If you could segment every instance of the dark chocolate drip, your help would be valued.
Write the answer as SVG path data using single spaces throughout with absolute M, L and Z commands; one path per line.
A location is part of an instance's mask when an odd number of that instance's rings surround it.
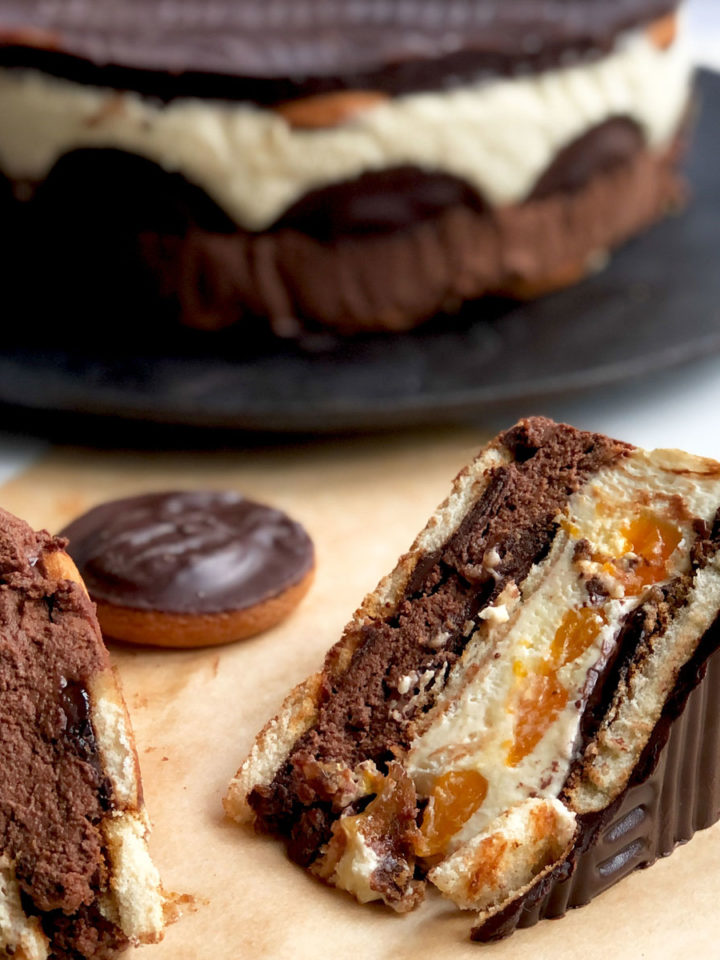
M 627 454 L 629 447 L 603 437 L 537 418 L 523 422 L 499 438 L 516 460 L 488 471 L 488 487 L 429 568 L 412 581 L 393 618 L 365 625 L 361 642 L 346 672 L 337 677 L 327 666 L 318 724 L 301 738 L 269 788 L 256 788 L 249 797 L 262 829 L 291 836 L 290 855 L 305 864 L 317 854 L 318 836 L 327 838 L 332 815 L 327 796 L 305 776 L 314 761 L 339 761 L 350 766 L 369 758 L 383 767 L 397 750 L 406 748 L 413 733 L 412 720 L 430 707 L 450 668 L 468 641 L 467 621 L 511 580 L 520 584 L 533 564 L 545 557 L 555 533 L 554 519 L 570 497 L 596 470 Z M 399 678 L 429 672 L 437 679 L 437 689 L 423 693 L 418 681 L 404 694 L 398 693 Z M 489 570 L 482 562 L 487 550 L 496 549 L 501 561 Z M 305 829 L 309 817 L 313 830 Z M 413 696 L 417 706 L 408 707 Z
M 337 90 L 372 89 L 392 94 L 449 87 L 483 77 L 543 70 L 609 50 L 620 32 L 663 16 L 677 5 L 671 0 L 405 0 L 401 2 L 309 0 L 300 4 L 292 0 L 222 2 L 206 5 L 195 0 L 125 0 L 120 6 L 112 0 L 67 0 L 50 4 L 39 0 L 3 0 L 0 63 L 33 67 L 81 82 L 123 89 L 136 89 L 167 100 L 180 96 L 214 97 L 268 103 Z
M 304 529 L 282 512 L 254 502 L 232 492 L 190 491 L 150 494 L 100 504 L 70 524 L 63 533 L 69 540 L 69 549 L 94 600 L 137 609 L 184 613 L 210 613 L 244 609 L 274 596 L 297 583 L 311 570 L 315 559 L 312 543 Z

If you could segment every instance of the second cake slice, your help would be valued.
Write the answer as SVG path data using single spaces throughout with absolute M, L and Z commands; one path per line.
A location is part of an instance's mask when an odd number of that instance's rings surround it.
M 0 509 L 0 956 L 24 960 L 110 960 L 134 944 L 158 941 L 177 911 L 173 898 L 165 895 L 147 846 L 149 829 L 133 736 L 118 680 L 111 667 L 92 604 L 62 539 L 31 530 L 25 522 Z

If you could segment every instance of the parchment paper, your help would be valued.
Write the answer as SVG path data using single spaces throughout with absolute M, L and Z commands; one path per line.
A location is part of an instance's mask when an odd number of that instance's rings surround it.
M 588 905 L 558 921 L 546 921 L 499 944 L 484 946 L 468 942 L 472 917 L 433 895 L 412 915 L 400 918 L 380 906 L 359 906 L 344 893 L 323 887 L 286 859 L 282 846 L 225 820 L 220 798 L 258 730 L 275 711 L 290 687 L 316 668 L 361 599 L 392 566 L 445 494 L 455 473 L 487 438 L 469 430 L 429 434 L 359 439 L 228 453 L 163 454 L 74 451 L 55 452 L 1 489 L 0 503 L 32 524 L 55 532 L 80 512 L 105 499 L 153 490 L 202 487 L 235 489 L 284 509 L 306 525 L 317 546 L 317 577 L 311 592 L 293 616 L 274 630 L 244 643 L 202 652 L 178 652 L 111 646 L 135 728 L 147 804 L 154 826 L 151 848 L 167 889 L 196 896 L 198 905 L 167 931 L 164 942 L 131 953 L 146 960 L 331 960 L 400 960 L 422 957 L 482 960 L 662 960 L 678 958 L 720 959 L 720 827 L 703 832 L 666 860 L 633 875 Z

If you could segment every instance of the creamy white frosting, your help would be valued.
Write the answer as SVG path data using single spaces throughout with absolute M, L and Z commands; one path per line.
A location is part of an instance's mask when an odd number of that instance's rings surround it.
M 620 38 L 612 53 L 595 61 L 521 77 L 492 79 L 449 91 L 403 95 L 371 108 L 337 127 L 309 130 L 293 128 L 278 112 L 246 104 L 180 98 L 165 104 L 139 94 L 86 86 L 31 70 L 0 69 L 0 165 L 13 179 L 43 179 L 60 156 L 79 147 L 120 148 L 147 158 L 201 186 L 237 224 L 252 230 L 265 229 L 306 192 L 372 171 L 407 164 L 455 175 L 470 183 L 490 204 L 503 205 L 522 201 L 559 150 L 599 123 L 621 114 L 637 121 L 650 148 L 660 148 L 672 138 L 687 102 L 692 69 L 682 37 L 664 51 L 654 45 L 645 31 L 635 31 Z
M 335 869 L 333 876 L 333 884 L 353 894 L 359 902 L 365 903 L 382 898 L 381 894 L 371 886 L 371 879 L 380 862 L 376 853 L 368 844 L 361 830 L 349 827 L 355 823 L 355 817 L 340 821 L 345 831 L 347 842 L 346 847 Z

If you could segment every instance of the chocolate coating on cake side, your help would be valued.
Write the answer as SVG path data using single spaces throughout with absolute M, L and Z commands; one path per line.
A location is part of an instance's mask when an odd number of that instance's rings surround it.
M 99 824 L 113 802 L 110 783 L 104 775 L 89 711 L 88 687 L 96 674 L 109 668 L 108 657 L 93 622 L 92 604 L 78 584 L 47 576 L 43 558 L 63 548 L 64 542 L 45 533 L 34 534 L 26 524 L 0 509 L 0 852 L 11 858 L 29 914 L 38 914 L 51 943 L 52 958 L 105 957 L 128 942 L 119 928 L 100 917 L 97 901 L 101 886 L 108 878 L 102 874 L 105 842 Z
M 68 550 L 78 567 L 90 593 L 96 601 L 135 609 L 179 613 L 211 613 L 245 609 L 276 595 L 302 580 L 314 565 L 314 545 L 302 526 L 280 511 L 252 501 L 232 492 L 187 491 L 148 494 L 101 504 L 68 525 L 62 534 L 70 540 Z
M 66 0 L 50 4 L 41 0 L 4 0 L 0 6 L 0 64 L 30 66 L 87 83 L 146 92 L 158 97 L 197 96 L 271 103 L 309 95 L 347 89 L 377 90 L 391 94 L 449 87 L 484 76 L 537 71 L 607 51 L 620 32 L 651 21 L 675 8 L 674 0 L 405 0 L 401 3 L 370 0 L 350 3 L 343 0 L 284 0 L 201 3 L 196 0 L 142 0 Z
M 720 714 L 716 708 L 720 693 L 720 620 L 706 632 L 695 656 L 685 667 L 626 790 L 604 811 L 579 817 L 580 830 L 576 845 L 569 857 L 516 901 L 471 932 L 473 940 L 485 942 L 508 938 L 517 928 L 531 927 L 541 919 L 562 917 L 568 909 L 583 906 L 636 869 L 649 866 L 659 858 L 669 855 L 677 845 L 689 841 L 697 830 L 706 829 L 717 822 L 720 809 L 720 779 L 717 775 L 717 758 L 720 745 Z

